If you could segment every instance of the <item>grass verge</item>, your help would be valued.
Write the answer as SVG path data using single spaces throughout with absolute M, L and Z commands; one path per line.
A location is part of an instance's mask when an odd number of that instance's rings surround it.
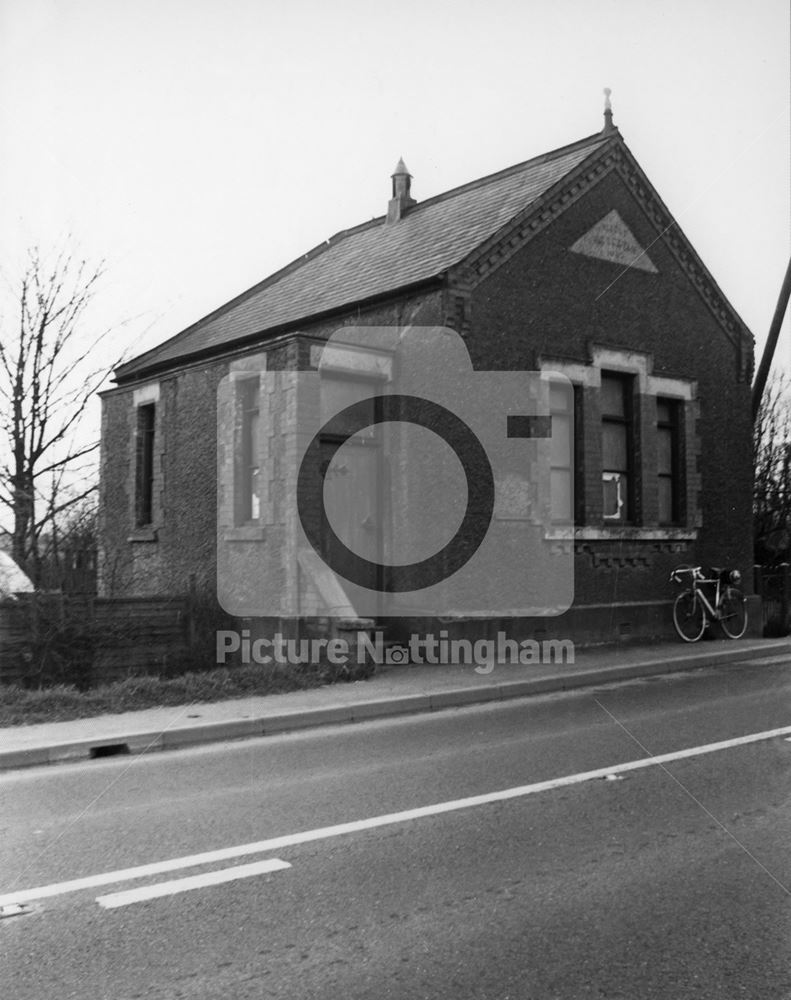
M 132 677 L 84 691 L 72 686 L 60 685 L 34 690 L 12 685 L 0 685 L 0 727 L 63 721 L 158 707 L 186 705 L 195 702 L 211 702 L 240 697 L 276 694 L 322 686 L 341 680 L 360 679 L 368 673 L 350 674 L 325 665 L 307 665 L 302 667 L 266 668 L 259 665 L 249 665 L 230 668 L 218 668 L 166 678 L 151 676 Z

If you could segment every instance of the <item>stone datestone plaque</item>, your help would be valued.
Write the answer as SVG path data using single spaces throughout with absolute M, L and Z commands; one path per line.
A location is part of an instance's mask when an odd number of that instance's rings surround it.
M 612 210 L 570 247 L 571 251 L 626 267 L 631 267 L 652 273 L 658 273 L 657 269 L 616 210 Z

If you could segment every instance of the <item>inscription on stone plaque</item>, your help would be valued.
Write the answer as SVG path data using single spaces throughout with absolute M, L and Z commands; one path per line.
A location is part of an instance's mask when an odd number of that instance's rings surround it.
M 652 273 L 657 273 L 657 269 L 616 210 L 612 210 L 570 247 L 571 251 L 626 267 L 631 267 Z

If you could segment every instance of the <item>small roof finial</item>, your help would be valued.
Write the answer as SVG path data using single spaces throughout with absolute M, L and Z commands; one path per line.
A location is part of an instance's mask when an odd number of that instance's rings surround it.
M 603 91 L 605 96 L 604 117 L 605 122 L 603 132 L 609 132 L 614 130 L 612 118 L 612 107 L 610 98 L 611 92 L 611 88 L 605 87 Z
M 409 172 L 406 166 L 402 157 L 400 157 L 397 164 L 394 172 L 390 177 L 401 176 L 412 176 Z

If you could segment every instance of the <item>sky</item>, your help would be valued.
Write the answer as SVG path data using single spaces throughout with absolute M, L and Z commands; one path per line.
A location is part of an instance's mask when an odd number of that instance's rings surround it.
M 109 365 L 154 346 L 333 234 L 386 212 L 392 170 L 402 155 L 413 175 L 412 194 L 419 200 L 596 132 L 602 127 L 603 87 L 611 87 L 614 118 L 631 150 L 726 295 L 756 336 L 759 358 L 791 251 L 789 13 L 787 0 L 420 0 L 289 0 L 0 0 L 0 271 L 7 290 L 31 245 L 47 250 L 68 242 L 91 262 L 105 261 L 105 275 L 85 324 L 85 337 L 111 327 L 100 358 Z M 791 338 L 787 319 L 777 356 L 791 368 Z

